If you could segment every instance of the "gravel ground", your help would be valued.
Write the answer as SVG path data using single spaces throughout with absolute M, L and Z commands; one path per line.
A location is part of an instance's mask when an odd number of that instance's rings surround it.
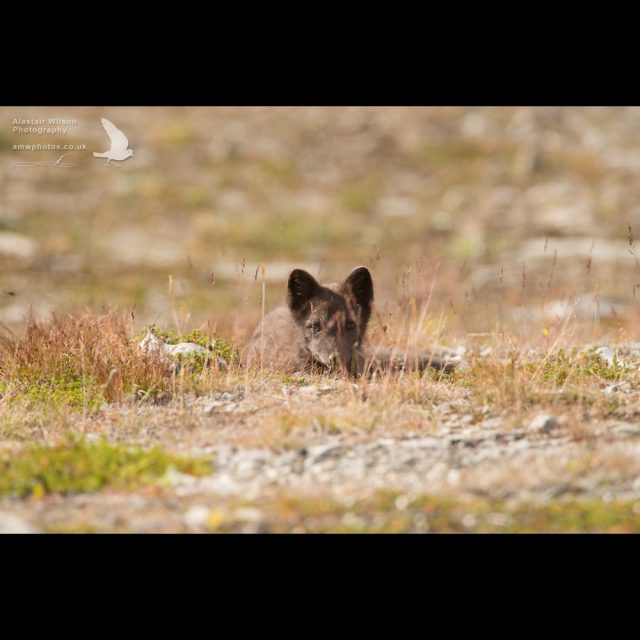
M 398 495 L 392 512 L 419 496 L 426 496 L 542 503 L 560 499 L 640 501 L 640 424 L 613 419 L 593 422 L 577 433 L 565 416 L 540 413 L 516 426 L 488 410 L 478 417 L 468 399 L 459 398 L 430 408 L 432 420 L 428 428 L 385 437 L 385 430 L 353 431 L 331 434 L 307 427 L 296 435 L 305 446 L 247 446 L 225 438 L 225 419 L 237 424 L 240 417 L 246 418 L 245 433 L 251 431 L 255 407 L 264 401 L 267 413 L 280 403 L 294 409 L 307 406 L 309 401 L 335 403 L 348 383 L 334 383 L 285 388 L 280 399 L 235 390 L 187 400 L 187 408 L 151 407 L 147 415 L 162 417 L 162 427 L 145 427 L 137 431 L 140 441 L 149 444 L 151 434 L 164 441 L 169 429 L 180 443 L 179 451 L 213 458 L 213 472 L 202 479 L 171 471 L 156 485 L 131 493 L 106 490 L 100 493 L 65 497 L 52 495 L 38 500 L 0 500 L 0 531 L 69 530 L 122 531 L 197 531 L 215 529 L 218 517 L 237 531 L 268 531 L 282 516 L 272 505 L 283 496 L 293 496 L 298 500 L 318 500 L 342 505 L 338 521 L 349 524 L 356 516 L 350 513 L 351 505 L 390 492 Z M 635 398 L 632 387 L 612 388 L 607 395 Z M 99 430 L 87 430 L 88 439 L 98 439 Z M 187 430 L 192 436 L 185 448 L 183 436 Z M 135 441 L 131 433 L 119 434 L 124 440 Z

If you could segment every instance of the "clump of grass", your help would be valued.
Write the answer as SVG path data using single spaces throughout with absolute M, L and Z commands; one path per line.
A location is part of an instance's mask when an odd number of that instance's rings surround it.
M 601 358 L 594 347 L 588 351 L 560 349 L 532 361 L 522 361 L 520 352 L 514 351 L 507 359 L 498 357 L 471 359 L 468 368 L 455 371 L 451 377 L 453 383 L 469 390 L 479 399 L 488 403 L 513 408 L 525 408 L 544 400 L 544 403 L 574 401 L 589 404 L 594 402 L 593 395 L 602 383 L 634 378 L 636 370 L 615 359 L 612 364 Z
M 302 375 L 284 375 L 284 382 L 292 385 L 301 386 L 305 384 L 308 380 Z
M 240 358 L 234 347 L 221 337 L 208 335 L 198 330 L 182 334 L 149 326 L 133 339 L 129 320 L 125 313 L 112 311 L 102 315 L 85 314 L 81 316 L 60 318 L 54 315 L 47 322 L 28 319 L 21 334 L 8 333 L 0 337 L 0 400 L 13 404 L 20 403 L 30 406 L 44 404 L 80 409 L 88 413 L 95 412 L 106 402 L 121 402 L 131 396 L 140 399 L 162 400 L 202 386 L 203 381 L 211 384 L 220 371 L 218 356 L 228 365 L 237 364 Z M 138 343 L 150 328 L 165 343 L 193 342 L 207 349 L 209 353 L 178 355 L 175 359 L 159 358 L 155 354 L 142 352 Z M 177 372 L 180 376 L 179 384 L 175 384 Z
M 166 365 L 157 359 L 146 356 L 129 338 L 129 328 L 124 313 L 109 312 L 103 315 L 86 314 L 80 317 L 69 316 L 62 319 L 54 315 L 49 321 L 27 320 L 23 332 L 19 335 L 11 333 L 0 337 L 0 378 L 2 395 L 31 402 L 49 402 L 87 409 L 98 407 L 103 401 L 120 402 L 130 393 L 136 393 L 140 390 L 153 391 L 156 396 L 167 394 L 171 387 Z
M 0 384 L 0 398 L 6 398 L 11 402 L 23 402 L 30 406 L 41 404 L 45 404 L 51 407 L 67 407 L 94 412 L 98 410 L 106 400 L 101 387 L 94 378 L 87 376 L 83 379 L 66 372 L 60 375 L 54 375 L 42 376 L 35 380 L 31 368 L 23 367 L 17 374 L 16 379 L 11 383 L 4 381 Z
M 571 375 L 578 381 L 582 380 L 595 379 L 610 381 L 615 381 L 619 380 L 632 371 L 620 362 L 614 354 L 612 365 L 602 359 L 597 352 L 597 347 L 593 347 L 584 353 L 574 348 L 570 352 L 560 349 L 547 357 L 541 366 L 542 378 L 547 381 L 557 386 L 563 386 Z M 537 365 L 533 363 L 528 365 L 530 370 L 535 370 Z
M 121 445 L 113 445 L 104 440 L 95 444 L 90 444 L 81 439 L 70 439 L 66 443 L 53 447 L 36 445 L 27 448 L 12 457 L 7 451 L 0 458 L 0 496 L 37 497 L 53 493 L 65 495 L 88 492 L 96 492 L 108 487 L 128 490 L 160 479 L 171 466 L 180 472 L 196 476 L 203 476 L 211 472 L 211 462 L 203 458 L 192 459 L 171 454 L 158 447 L 151 449 L 134 449 Z

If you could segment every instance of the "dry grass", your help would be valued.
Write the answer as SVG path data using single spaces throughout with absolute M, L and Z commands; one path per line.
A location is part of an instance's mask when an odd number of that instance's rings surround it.
M 34 387 L 53 391 L 66 385 L 72 390 L 77 386 L 82 391 L 83 409 L 87 410 L 89 398 L 97 394 L 110 402 L 123 402 L 128 393 L 148 395 L 153 392 L 160 396 L 168 387 L 167 368 L 158 359 L 145 356 L 132 340 L 130 325 L 124 314 L 113 312 L 98 316 L 86 314 L 79 317 L 53 318 L 49 321 L 27 320 L 23 331 L 18 335 L 12 332 L 0 337 L 0 376 L 6 387 L 5 394 L 7 399 Z
M 351 433 L 365 439 L 381 434 L 433 433 L 441 420 L 438 407 L 460 401 L 472 425 L 491 415 L 502 417 L 506 426 L 520 425 L 537 412 L 544 411 L 566 414 L 569 423 L 633 414 L 634 398 L 602 393 L 605 386 L 623 383 L 635 387 L 637 369 L 625 363 L 610 366 L 593 351 L 565 347 L 561 339 L 547 351 L 532 349 L 505 339 L 483 349 L 470 345 L 459 368 L 450 374 L 429 370 L 422 373 L 390 373 L 356 380 L 311 374 L 299 377 L 242 368 L 236 363 L 227 366 L 176 367 L 138 349 L 139 331 L 134 333 L 132 319 L 115 311 L 98 316 L 87 314 L 80 317 L 52 318 L 48 322 L 28 320 L 21 333 L 6 332 L 0 339 L 0 412 L 3 436 L 12 439 L 32 438 L 40 430 L 64 432 L 78 419 L 84 425 L 127 422 L 148 410 L 154 417 L 165 405 L 171 422 L 175 411 L 182 412 L 181 420 L 199 422 L 186 408 L 200 397 L 207 398 L 225 392 L 242 394 L 244 407 L 220 418 L 228 426 L 223 439 L 248 446 L 290 447 L 315 433 L 319 436 Z M 408 350 L 443 340 L 442 327 L 431 319 L 423 306 L 414 318 L 395 326 L 387 326 L 384 335 L 386 344 Z M 575 426 L 576 437 L 585 429 Z M 147 420 L 138 419 L 140 430 Z M 250 421 L 251 429 L 241 426 Z

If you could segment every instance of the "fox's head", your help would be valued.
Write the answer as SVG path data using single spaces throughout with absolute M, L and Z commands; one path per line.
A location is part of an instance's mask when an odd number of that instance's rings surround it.
M 305 346 L 314 361 L 327 369 L 342 368 L 352 372 L 355 365 L 354 359 L 355 351 L 363 342 L 373 299 L 373 287 L 371 275 L 366 267 L 358 267 L 352 271 L 342 284 L 325 286 L 321 285 L 306 271 L 297 269 L 290 274 L 288 282 L 287 302 L 295 321 L 303 331 Z

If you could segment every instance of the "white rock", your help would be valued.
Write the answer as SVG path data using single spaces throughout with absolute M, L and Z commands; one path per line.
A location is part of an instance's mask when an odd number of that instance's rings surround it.
M 335 386 L 325 385 L 321 386 L 315 385 L 306 385 L 299 388 L 299 393 L 306 395 L 321 395 L 333 392 L 336 388 Z
M 205 348 L 195 343 L 183 343 L 185 342 L 172 345 L 165 345 L 163 350 L 165 354 L 173 356 L 184 355 L 210 355 L 211 352 Z
M 589 343 L 584 345 L 581 352 L 585 354 L 596 354 L 602 362 L 607 364 L 607 366 L 614 366 L 614 359 L 618 366 L 625 367 L 629 365 L 620 356 L 616 354 L 612 348 L 606 345 L 600 345 Z
M 202 505 L 197 505 L 188 509 L 184 516 L 184 520 L 185 524 L 189 529 L 196 530 L 203 528 L 206 524 L 210 515 L 210 510 L 206 507 Z
M 212 356 L 211 351 L 195 343 L 187 342 L 183 342 L 172 345 L 166 344 L 162 341 L 150 330 L 144 337 L 139 344 L 139 348 L 145 353 L 164 357 L 168 356 L 172 357 L 194 355 L 201 355 Z M 219 365 L 224 367 L 228 364 L 225 359 L 218 355 L 216 357 Z
M 558 420 L 553 416 L 549 414 L 539 414 L 530 422 L 527 428 L 529 432 L 543 432 L 547 433 L 555 429 L 559 426 Z
M 6 512 L 0 512 L 0 534 L 32 533 L 39 533 L 39 531 L 30 524 L 18 516 L 14 514 Z
M 336 388 L 335 386 L 326 385 L 318 387 L 318 393 L 320 394 L 324 394 L 333 392 Z
M 468 349 L 467 349 L 466 345 L 462 344 L 458 344 L 453 350 L 454 355 L 461 359 L 466 355 Z
M 505 527 L 509 525 L 511 521 L 510 516 L 502 513 L 494 512 L 488 515 L 487 519 L 493 526 L 500 527 Z
M 264 520 L 264 514 L 259 509 L 251 507 L 240 507 L 233 512 L 233 519 L 242 522 L 259 523 Z
M 596 351 L 601 358 L 607 361 L 609 365 L 614 365 L 614 352 L 608 347 L 601 347 Z
M 139 348 L 146 353 L 156 353 L 161 354 L 165 350 L 163 349 L 164 345 L 159 339 L 152 331 L 148 331 L 144 337 L 139 344 Z
M 189 474 L 180 472 L 173 467 L 169 467 L 162 479 L 162 483 L 166 485 L 175 487 L 178 486 L 192 486 L 198 484 L 198 478 Z
M 206 415 L 212 415 L 215 411 L 218 408 L 226 406 L 227 403 L 221 400 L 220 400 L 210 402 L 203 407 L 202 412 Z
M 632 389 L 631 385 L 629 381 L 621 381 L 608 386 L 602 392 L 609 395 L 618 392 L 629 393 Z
M 24 235 L 11 232 L 4 231 L 0 233 L 0 255 L 4 255 L 17 258 L 29 258 L 35 255 L 37 248 L 36 243 L 30 238 Z
M 460 472 L 456 469 L 452 469 L 447 472 L 446 478 L 446 482 L 451 486 L 458 486 L 460 483 Z
M 475 527 L 477 523 L 477 518 L 472 514 L 466 514 L 461 518 L 461 523 L 465 529 L 471 529 Z

